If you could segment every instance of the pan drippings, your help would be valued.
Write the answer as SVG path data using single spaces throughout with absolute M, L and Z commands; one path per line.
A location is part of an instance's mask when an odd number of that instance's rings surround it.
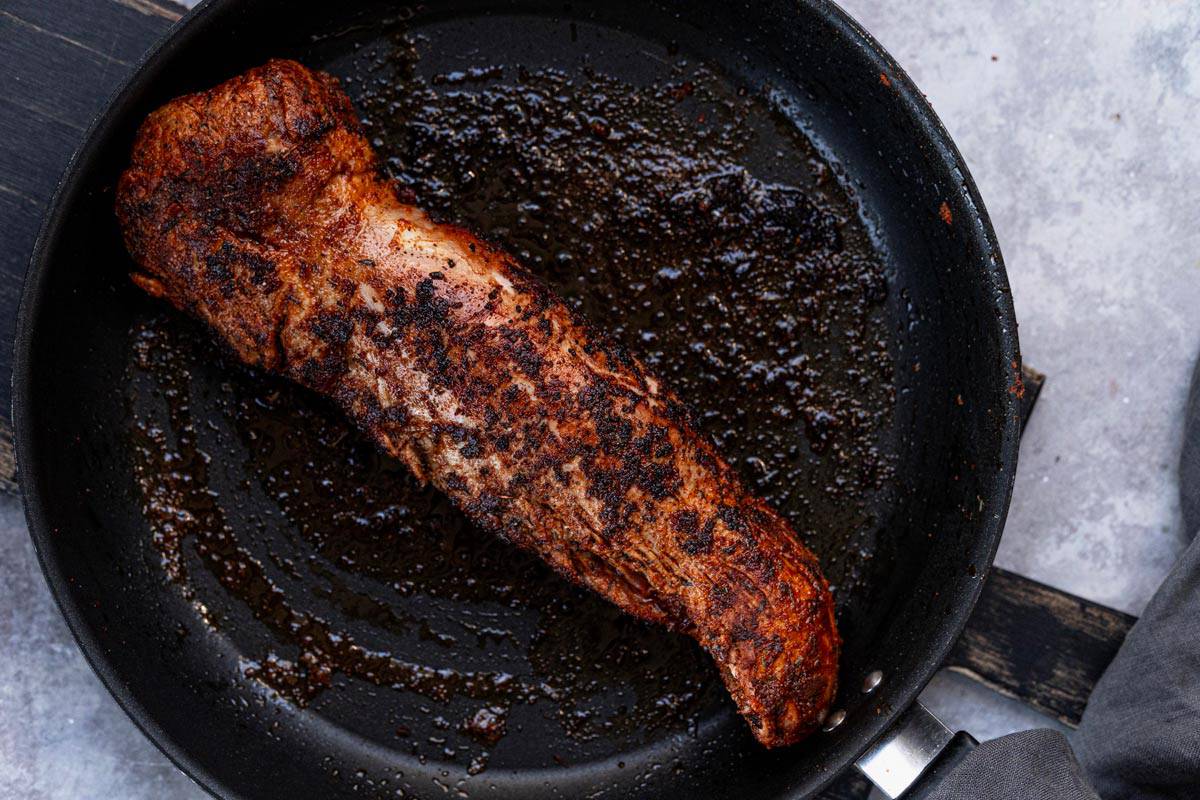
M 859 575 L 877 524 L 872 512 L 888 489 L 892 389 L 883 305 L 888 293 L 883 267 L 832 170 L 757 87 L 733 88 L 717 76 L 675 60 L 654 87 L 636 87 L 585 69 L 576 74 L 499 65 L 436 75 L 422 74 L 419 39 L 405 39 L 347 80 L 387 170 L 414 203 L 494 238 L 598 325 L 613 331 L 697 409 L 704 427 L 754 488 L 784 512 L 821 558 L 831 583 L 846 592 Z M 688 640 L 632 619 L 468 523 L 437 491 L 421 487 L 401 466 L 380 455 L 321 399 L 228 359 L 191 323 L 153 309 L 137 323 L 129 387 L 146 515 L 165 576 L 176 582 L 208 626 L 237 644 L 240 672 L 289 702 L 334 714 L 331 693 L 386 686 L 405 702 L 379 702 L 400 748 L 420 757 L 455 761 L 475 772 L 502 755 L 505 735 L 548 720 L 567 734 L 551 761 L 570 762 L 666 731 L 684 731 L 726 701 L 708 659 Z

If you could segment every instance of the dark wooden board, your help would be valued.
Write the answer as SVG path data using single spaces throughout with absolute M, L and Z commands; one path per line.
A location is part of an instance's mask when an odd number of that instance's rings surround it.
M 0 8 L 0 74 L 5 76 L 0 96 L 0 334 L 5 342 L 11 342 L 19 295 L 29 256 L 44 211 L 56 185 L 89 124 L 151 43 L 162 36 L 183 11 L 181 6 L 143 0 L 8 0 Z M 7 419 L 10 402 L 11 347 L 0 348 L 0 408 Z
M 11 344 L 21 286 L 41 219 L 60 176 L 89 124 L 147 48 L 183 15 L 182 7 L 160 0 L 4 0 L 0 5 L 0 122 L 0 488 L 14 487 L 10 421 Z M 1068 724 L 1077 723 L 1093 685 L 1117 650 L 1134 618 L 1066 594 L 1003 570 L 992 570 L 977 609 L 946 665 L 1009 696 L 1020 698 Z M 870 786 L 855 773 L 844 775 L 824 795 L 825 800 L 862 800 Z M 1044 379 L 1040 374 L 1026 368 L 1023 420 L 1028 418 Z
M 0 490 L 12 489 L 15 472 L 10 423 L 13 331 L 23 278 L 41 219 L 56 185 L 89 124 L 151 43 L 164 34 L 185 10 L 179 5 L 151 0 L 5 0 L 0 5 L 0 75 L 4 76 L 0 94 L 0 343 L 0 478 Z
M 945 665 L 1010 697 L 1016 697 L 1068 725 L 1075 726 L 1079 722 L 1092 688 L 1116 653 L 1137 618 L 1063 592 L 999 568 L 993 568 L 966 630 L 957 642 Z
M 1022 434 L 1029 420 L 1041 391 L 1045 382 L 1045 375 L 1027 365 L 1023 365 L 1021 370 L 1022 378 L 1022 391 L 1020 407 Z

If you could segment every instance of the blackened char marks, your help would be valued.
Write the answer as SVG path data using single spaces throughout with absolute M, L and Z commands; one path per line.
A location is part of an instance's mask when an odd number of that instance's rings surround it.
M 522 321 L 534 320 L 536 324 L 539 320 L 545 319 L 545 312 L 558 302 L 546 285 L 524 270 L 508 262 L 504 267 L 505 271 L 514 287 L 521 297 L 516 309 Z
M 231 202 L 209 204 L 209 219 L 239 232 L 251 233 L 259 226 L 263 199 L 277 192 L 300 171 L 300 163 L 295 152 L 263 154 L 237 163 L 223 176 Z
M 318 392 L 329 393 L 336 391 L 336 384 L 346 372 L 346 361 L 343 352 L 327 350 L 314 356 L 298 362 L 294 369 L 294 378 L 303 385 Z
M 739 534 L 747 534 L 749 530 L 747 523 L 739 507 L 723 504 L 718 507 L 718 516 L 724 524 L 729 530 Z
M 678 536 L 679 547 L 690 555 L 703 555 L 711 552 L 716 521 L 715 517 L 709 518 L 701 527 L 699 516 L 695 511 L 687 510 L 673 513 L 670 520 L 672 528 Z
M 151 120 L 204 112 L 184 125 L 147 124 L 118 190 L 118 212 L 147 289 L 198 315 L 226 338 L 242 359 L 286 374 L 332 399 L 386 451 L 447 494 L 476 524 L 543 557 L 554 569 L 599 592 L 631 614 L 689 632 L 716 658 L 736 705 L 766 745 L 792 744 L 815 729 L 835 690 L 839 644 L 829 588 L 783 518 L 752 496 L 710 441 L 699 434 L 681 402 L 624 346 L 595 330 L 508 257 L 457 228 L 436 225 L 380 181 L 369 144 L 345 119 L 350 105 L 334 83 L 292 62 L 272 62 L 200 96 L 169 104 Z M 174 207 L 158 195 L 166 173 L 192 193 Z M 256 186 L 224 182 L 230 164 L 264 177 Z M 806 664 L 802 685 L 789 693 L 787 669 L 799 660 Z M 211 269 L 185 271 L 199 254 L 219 254 Z M 213 206 L 237 223 L 230 231 L 212 223 Z M 387 244 L 405 224 L 417 232 L 398 247 Z M 158 235 L 171 215 L 181 219 L 167 236 Z M 273 152 L 286 152 L 287 162 L 268 167 Z M 447 253 L 470 263 L 448 267 Z M 190 165 L 198 152 L 209 161 Z
M 232 297 L 236 289 L 233 270 L 231 262 L 234 257 L 234 246 L 228 242 L 224 242 L 216 251 L 205 258 L 206 276 L 209 280 L 213 281 L 226 298 Z
M 619 413 L 617 403 L 623 392 L 606 378 L 595 378 L 579 392 L 578 405 L 589 414 L 597 437 L 600 452 L 612 458 L 618 458 L 629 450 L 634 433 L 634 422 L 626 415 Z
M 673 448 L 663 448 L 670 434 L 664 426 L 652 423 L 639 431 L 637 409 L 644 400 L 604 378 L 596 378 L 579 392 L 578 405 L 588 413 L 596 440 L 595 447 L 582 458 L 582 469 L 588 481 L 588 493 L 602 503 L 601 518 L 606 536 L 616 536 L 636 524 L 655 517 L 654 505 L 669 498 L 681 489 L 681 478 L 676 464 L 657 453 L 673 454 Z
M 529 379 L 536 381 L 541 378 L 543 359 L 538 348 L 528 333 L 518 328 L 504 328 L 501 333 L 508 358 L 515 363 Z
M 340 347 L 345 345 L 349 340 L 353 331 L 353 324 L 346 313 L 335 310 L 321 310 L 310 317 L 308 327 L 311 332 L 318 340 L 331 347 Z
M 377 134 L 385 168 L 403 187 L 406 199 L 449 220 L 462 220 L 518 248 L 521 262 L 600 328 L 627 343 L 661 379 L 695 408 L 700 425 L 757 495 L 776 506 L 831 563 L 843 603 L 873 569 L 868 545 L 878 533 L 877 507 L 886 507 L 892 466 L 893 354 L 889 354 L 896 287 L 889 286 L 887 270 L 834 167 L 821 158 L 795 123 L 765 92 L 746 91 L 695 61 L 673 63 L 661 82 L 632 84 L 595 70 L 512 69 L 476 85 L 431 82 L 417 55 L 425 49 L 412 42 L 384 54 L 362 78 L 356 100 Z M 766 176 L 753 168 L 767 152 L 787 153 L 788 169 Z M 701 137 L 681 98 L 711 110 Z M 504 119 L 505 137 L 480 137 L 478 119 Z M 578 122 L 581 108 L 605 121 L 605 139 Z M 393 71 L 391 80 L 378 80 L 378 67 Z M 806 428 L 800 419 L 811 415 L 819 424 Z
M 215 250 L 204 257 L 205 275 L 219 290 L 225 299 L 231 299 L 236 292 L 257 289 L 272 292 L 280 287 L 280 282 L 276 274 L 276 263 L 246 246 L 239 246 L 226 239 Z
M 428 277 L 416 283 L 414 303 L 411 313 L 410 322 L 417 325 L 426 326 L 431 325 L 444 326 L 447 322 L 447 312 L 450 306 L 450 301 L 438 293 L 435 284 L 434 278 Z
M 662 501 L 668 498 L 680 488 L 680 480 L 678 471 L 674 464 L 654 461 L 644 462 L 636 456 L 626 459 L 626 463 L 636 467 L 637 471 L 634 479 L 634 485 L 652 499 L 656 501 Z
M 460 452 L 463 457 L 469 459 L 474 459 L 479 458 L 482 454 L 483 450 L 479 440 L 473 433 L 468 433 L 463 442 Z
M 269 259 L 253 253 L 246 253 L 245 258 L 245 263 L 250 273 L 250 281 L 254 286 L 263 288 L 267 291 L 274 291 L 280 284 L 277 276 L 275 263 Z

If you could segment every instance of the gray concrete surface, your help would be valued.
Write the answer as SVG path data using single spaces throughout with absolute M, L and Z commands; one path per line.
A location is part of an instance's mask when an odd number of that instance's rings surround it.
M 1012 282 L 1025 360 L 1050 376 L 1024 440 L 1015 494 L 998 564 L 1134 614 L 1143 607 L 1182 546 L 1175 479 L 1183 402 L 1190 365 L 1200 345 L 1200 161 L 1195 132 L 1200 119 L 1200 7 L 1193 3 L 1164 1 L 1017 3 L 1005 0 L 902 4 L 852 0 L 844 4 L 891 52 L 921 86 L 966 158 L 994 222 Z
M 1182 547 L 1175 472 L 1183 401 L 1189 369 L 1200 343 L 1200 151 L 1194 143 L 1200 119 L 1200 6 L 1180 1 L 1014 3 L 1010 0 L 943 0 L 906 4 L 873 0 L 846 0 L 845 5 L 907 68 L 930 99 L 966 157 L 995 223 L 1012 278 L 1026 360 L 1051 376 L 1023 443 L 1014 501 L 998 564 L 1134 614 L 1142 608 Z M 0 798 L 28 800 L 79 798 L 182 799 L 204 796 L 136 731 L 100 686 L 77 651 L 44 586 L 15 500 L 0 500 Z M 922 696 L 949 723 L 988 738 L 1047 722 L 1039 715 L 956 676 L 943 674 Z

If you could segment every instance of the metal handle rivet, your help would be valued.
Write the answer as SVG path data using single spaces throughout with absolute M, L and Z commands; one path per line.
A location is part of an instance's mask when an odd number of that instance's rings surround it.
M 862 690 L 863 694 L 868 694 L 874 691 L 881 683 L 883 679 L 883 673 L 879 670 L 875 670 L 866 675 L 863 683 Z
M 839 709 L 830 714 L 822 726 L 823 732 L 829 732 L 835 729 L 843 723 L 846 717 L 846 711 Z

